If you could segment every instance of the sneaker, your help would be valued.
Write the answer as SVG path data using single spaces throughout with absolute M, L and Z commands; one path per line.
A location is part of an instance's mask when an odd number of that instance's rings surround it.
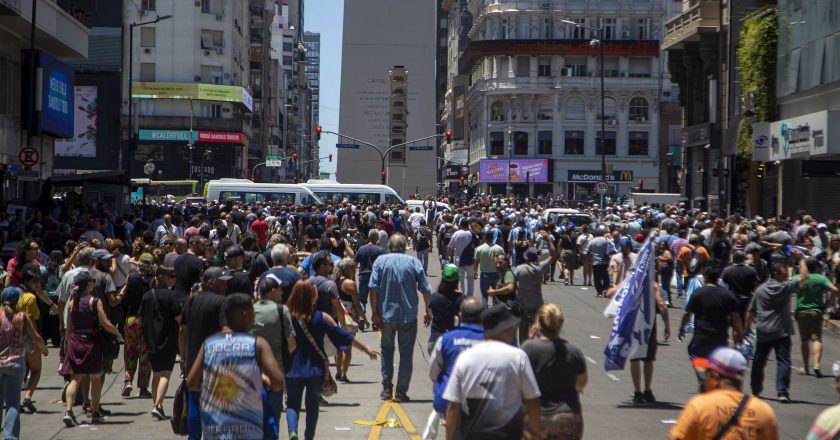
M 90 417 L 90 424 L 92 424 L 101 423 L 105 421 L 105 416 L 99 411 L 92 411 Z
M 104 409 L 104 406 L 103 408 L 100 404 L 98 413 L 104 416 L 108 416 L 112 415 L 112 411 Z
M 290 432 L 289 435 L 290 440 L 299 440 L 299 438 L 297 432 Z
M 644 396 L 642 392 L 635 392 L 633 396 L 633 398 L 632 402 L 635 404 L 639 404 L 644 402 Z
M 410 400 L 409 396 L 404 392 L 398 391 L 397 391 L 394 398 L 394 401 L 398 403 L 409 402 Z
M 72 427 L 78 424 L 77 423 L 75 416 L 72 411 L 65 411 L 63 419 L 62 419 L 64 423 L 67 427 Z
M 791 402 L 791 400 L 788 394 L 779 394 L 778 397 L 778 401 L 779 399 L 780 403 L 786 404 Z
M 146 398 L 150 399 L 153 397 L 149 390 L 146 388 L 141 388 L 138 396 L 141 398 Z
M 799 368 L 798 374 L 801 375 L 809 375 L 808 370 L 806 367 L 801 367 L 803 368 Z
M 813 370 L 816 377 L 816 378 L 820 379 L 824 376 L 823 375 L 821 372 L 820 368 L 814 368 L 814 370 Z
M 345 373 L 344 375 L 342 375 L 340 379 L 342 383 L 349 383 L 351 382 Z
M 392 397 L 392 387 L 390 386 L 384 386 L 382 391 L 380 395 L 381 400 L 390 400 Z
M 645 390 L 643 394 L 643 398 L 645 402 L 651 403 L 655 403 L 657 401 L 656 400 L 651 390 Z
M 128 397 L 130 396 L 133 389 L 131 382 L 126 381 L 122 390 L 121 396 L 124 397 Z
M 37 411 L 36 407 L 35 407 L 30 399 L 24 399 L 21 403 L 21 409 L 24 410 L 29 413 L 36 413 Z
M 166 420 L 168 417 L 165 415 L 163 407 L 159 406 L 152 409 L 151 414 L 152 416 L 159 420 Z
M 319 405 L 321 406 L 325 406 L 329 405 L 329 402 L 325 400 L 325 399 L 322 395 L 319 399 Z

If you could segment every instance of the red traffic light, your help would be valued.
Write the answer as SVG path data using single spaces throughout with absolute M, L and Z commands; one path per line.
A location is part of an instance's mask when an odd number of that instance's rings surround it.
M 465 179 L 465 178 L 464 176 L 460 176 L 460 181 L 463 183 Z
M 316 126 L 315 129 L 316 133 L 321 134 L 322 130 L 321 126 Z
M 385 177 L 386 176 L 386 172 L 385 171 L 381 171 L 381 177 Z
M 453 134 L 452 131 L 446 131 L 445 134 L 447 142 L 451 142 Z
M 297 153 L 294 153 L 292 156 L 295 160 L 299 158 L 297 157 L 299 157 Z

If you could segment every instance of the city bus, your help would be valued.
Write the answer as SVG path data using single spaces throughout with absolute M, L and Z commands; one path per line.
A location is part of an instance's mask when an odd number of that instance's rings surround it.
M 309 189 L 325 203 L 332 204 L 346 202 L 364 204 L 405 204 L 404 200 L 391 188 L 385 185 L 367 184 L 341 184 L 335 181 L 327 180 L 310 180 L 301 185 Z

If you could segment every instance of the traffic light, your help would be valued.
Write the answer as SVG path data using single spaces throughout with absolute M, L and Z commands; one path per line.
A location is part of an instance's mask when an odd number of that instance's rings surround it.
M 381 184 L 383 184 L 383 186 L 386 182 L 386 173 L 383 169 L 383 171 L 381 171 Z
M 316 135 L 316 139 L 320 141 L 321 137 L 322 130 L 321 126 L 316 126 L 315 129 Z
M 297 160 L 299 157 L 300 156 L 296 153 L 295 152 L 292 156 L 294 160 Z
M 446 131 L 445 134 L 447 143 L 451 143 L 452 139 L 452 131 Z
M 333 154 L 329 154 L 328 156 L 329 162 L 332 162 L 333 156 Z
M 462 185 L 464 184 L 465 180 L 465 176 L 461 175 L 463 176 L 460 176 L 460 181 Z

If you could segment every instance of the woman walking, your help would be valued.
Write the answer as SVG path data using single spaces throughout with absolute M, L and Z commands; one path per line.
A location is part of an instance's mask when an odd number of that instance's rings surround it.
M 308 440 L 314 439 L 318 419 L 322 381 L 329 375 L 328 360 L 323 347 L 325 335 L 340 350 L 347 350 L 351 345 L 369 355 L 372 360 L 377 359 L 378 353 L 355 339 L 352 335 L 341 329 L 329 315 L 316 310 L 317 291 L 313 284 L 305 280 L 295 284 L 287 305 L 293 318 L 292 322 L 296 337 L 296 348 L 292 357 L 292 366 L 286 376 L 286 390 L 288 398 L 287 423 L 290 440 L 298 440 L 298 423 L 304 391 L 306 395 L 306 427 L 304 438 Z
M 667 306 L 671 308 L 671 281 L 674 271 L 675 261 L 668 247 L 667 241 L 664 240 L 657 243 L 657 255 L 656 259 L 657 263 L 656 267 L 659 277 L 661 290 Z
M 358 329 L 365 321 L 365 315 L 362 309 L 355 279 L 356 269 L 356 262 L 351 258 L 345 257 L 338 261 L 335 266 L 333 276 L 339 291 L 339 295 L 344 311 L 345 315 L 337 319 L 345 319 L 345 324 L 350 324 L 346 322 L 349 311 L 349 316 L 356 324 L 355 326 L 347 325 L 348 331 L 355 336 Z M 352 359 L 351 348 L 346 350 L 337 352 L 336 361 L 337 368 L 336 379 L 346 383 L 348 382 L 347 373 Z
M 541 392 L 541 426 L 542 434 L 533 432 L 526 426 L 524 438 L 540 438 L 546 440 L 577 440 L 582 438 L 583 430 L 583 419 L 579 395 L 586 386 L 588 379 L 586 364 L 582 350 L 559 336 L 564 323 L 563 312 L 555 304 L 544 304 L 537 311 L 535 321 L 531 329 L 531 338 L 521 346 L 528 356 Z
M 23 291 L 17 304 L 17 309 L 24 313 L 29 321 L 38 329 L 41 317 L 41 313 L 35 293 L 42 290 L 41 285 L 41 274 L 39 268 L 29 263 L 23 270 L 21 287 Z M 30 413 L 36 414 L 37 410 L 32 402 L 32 398 L 40 380 L 42 369 L 42 351 L 33 349 L 27 341 L 25 358 L 29 376 L 25 388 L 25 394 L 21 407 Z
M 163 402 L 167 392 L 169 381 L 178 351 L 178 342 L 181 308 L 175 293 L 172 289 L 175 283 L 175 272 L 173 268 L 159 265 L 156 270 L 156 278 L 151 284 L 152 288 L 143 294 L 139 309 L 139 318 L 152 372 L 152 386 L 151 390 L 153 402 L 152 416 L 160 420 L 167 419 L 163 409 Z
M 139 310 L 144 294 L 151 289 L 155 276 L 156 267 L 154 257 L 146 252 L 139 257 L 139 273 L 133 274 L 129 276 L 120 294 L 123 298 L 122 305 L 126 316 L 125 327 L 125 341 L 124 358 L 125 368 L 123 389 L 121 395 L 129 398 L 133 389 L 132 385 L 136 372 L 137 384 L 140 398 L 151 398 L 152 394 L 149 390 L 149 384 L 151 373 L 151 368 L 147 348 L 142 329 L 142 320 L 139 316 Z
M 102 302 L 91 295 L 96 284 L 88 271 L 82 271 L 75 277 L 72 296 L 67 306 L 69 311 L 65 330 L 68 336 L 67 351 L 60 374 L 72 376 L 66 390 L 65 400 L 66 408 L 63 420 L 67 427 L 73 427 L 78 423 L 73 412 L 73 405 L 80 382 L 85 378 L 89 381 L 91 388 L 91 423 L 98 423 L 104 420 L 100 408 L 103 365 L 102 345 L 99 332 L 106 331 L 112 334 L 121 344 L 122 338 L 116 327 L 108 320 Z
M 2 390 L 2 405 L 5 409 L 5 418 L 3 422 L 3 439 L 14 439 L 20 437 L 20 420 L 21 398 L 20 390 L 25 376 L 24 354 L 25 336 L 29 336 L 39 354 L 48 355 L 48 351 L 43 340 L 37 332 L 33 323 L 24 313 L 17 311 L 17 305 L 23 291 L 17 287 L 7 287 L 2 292 L 0 299 L 2 303 L 0 314 L 0 390 Z

